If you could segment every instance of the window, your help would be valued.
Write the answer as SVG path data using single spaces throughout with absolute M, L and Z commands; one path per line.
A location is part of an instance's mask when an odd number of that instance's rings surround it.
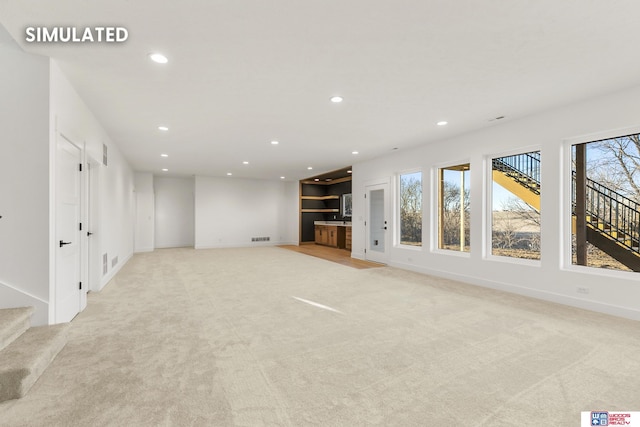
M 492 159 L 492 202 L 491 222 L 492 234 L 491 251 L 493 255 L 540 260 L 540 196 L 541 192 L 540 177 L 540 151 L 519 154 Z
M 573 145 L 572 150 L 572 264 L 598 268 L 632 271 L 640 271 L 640 134 L 635 134 L 615 138 Z
M 422 246 L 422 172 L 414 172 L 414 173 L 404 174 L 400 175 L 399 207 L 400 211 L 400 244 L 405 245 Z
M 470 166 L 469 163 L 438 169 L 438 218 L 438 248 L 464 252 L 470 252 L 470 233 L 469 188 Z

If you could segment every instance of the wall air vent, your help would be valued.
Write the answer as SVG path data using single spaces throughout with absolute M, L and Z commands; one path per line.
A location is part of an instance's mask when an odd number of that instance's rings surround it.
M 103 275 L 106 275 L 108 271 L 108 255 L 109 254 L 105 253 L 103 255 Z
M 106 166 L 108 165 L 108 148 L 106 144 L 103 144 L 103 165 Z
M 261 242 L 270 241 L 270 237 L 252 237 L 251 240 L 253 242 Z

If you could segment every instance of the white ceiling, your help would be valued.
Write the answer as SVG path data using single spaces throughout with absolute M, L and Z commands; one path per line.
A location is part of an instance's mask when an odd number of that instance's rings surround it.
M 232 0 L 170 1 L 148 0 L 0 0 L 0 21 L 26 51 L 53 57 L 136 170 L 158 173 L 166 166 L 170 174 L 222 176 L 231 171 L 234 177 L 295 180 L 416 145 L 430 143 L 596 95 L 640 84 L 639 26 L 640 4 L 637 0 L 396 0 L 250 1 Z M 128 42 L 118 45 L 92 44 L 26 44 L 24 31 L 27 26 L 125 26 L 129 32 Z M 146 55 L 156 51 L 164 53 L 171 61 L 165 65 L 153 64 Z M 333 104 L 328 99 L 338 93 L 346 99 L 342 104 Z M 163 134 L 156 128 L 165 123 L 171 130 Z M 449 126 L 436 126 L 439 120 L 448 120 Z M 269 144 L 274 138 L 281 142 L 277 147 Z M 504 114 L 503 121 L 488 121 Z

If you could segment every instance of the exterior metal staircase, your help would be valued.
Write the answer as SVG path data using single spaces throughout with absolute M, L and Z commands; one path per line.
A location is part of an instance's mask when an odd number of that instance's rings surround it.
M 540 154 L 535 152 L 493 159 L 493 180 L 528 204 L 539 212 L 540 210 Z
M 640 204 L 613 190 L 591 179 L 586 178 L 586 211 L 587 241 L 629 268 L 634 271 L 640 271 Z M 494 159 L 492 164 L 494 180 L 508 190 L 539 211 L 540 207 L 540 153 L 527 153 L 518 155 Z M 573 172 L 573 194 L 575 195 L 576 174 Z M 573 224 L 575 230 L 575 213 Z
M 629 268 L 634 271 L 640 271 L 640 204 L 605 186 L 587 177 L 586 182 L 586 210 L 587 240 L 591 243 Z M 575 172 L 573 181 L 575 186 Z

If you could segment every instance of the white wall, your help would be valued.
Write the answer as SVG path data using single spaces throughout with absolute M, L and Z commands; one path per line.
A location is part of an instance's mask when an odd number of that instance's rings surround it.
M 579 103 L 442 141 L 353 165 L 353 257 L 364 258 L 365 230 L 363 220 L 365 213 L 364 195 L 366 182 L 380 178 L 390 178 L 393 183 L 397 173 L 418 168 L 423 171 L 424 199 L 424 216 L 423 247 L 418 249 L 391 247 L 389 261 L 390 265 L 527 295 L 539 298 L 640 320 L 640 274 L 625 272 L 606 272 L 596 269 L 573 266 L 566 262 L 566 251 L 562 250 L 564 236 L 571 231 L 564 226 L 562 210 L 568 209 L 567 195 L 563 190 L 563 182 L 568 182 L 570 171 L 561 169 L 565 166 L 567 140 L 579 136 L 606 132 L 640 126 L 640 87 Z M 485 257 L 485 220 L 486 196 L 483 189 L 489 181 L 486 163 L 489 156 L 517 150 L 529 151 L 541 148 L 542 164 L 542 194 L 541 198 L 542 242 L 541 263 L 529 263 L 508 259 Z M 467 161 L 471 162 L 471 252 L 469 256 L 433 251 L 429 245 L 436 239 L 434 223 L 435 204 L 434 191 L 435 170 L 438 166 L 451 165 Z M 577 295 L 577 285 L 589 288 L 589 295 Z M 450 118 L 451 126 L 455 126 L 455 118 Z M 393 207 L 393 196 L 389 203 Z
M 155 230 L 155 210 L 154 187 L 154 178 L 152 173 L 136 172 L 134 180 L 136 199 L 136 215 L 135 238 L 135 252 L 144 252 L 153 251 L 155 246 L 154 238 Z
M 53 248 L 55 226 L 55 153 L 56 133 L 61 132 L 83 147 L 86 159 L 102 159 L 102 143 L 109 145 L 110 165 L 100 169 L 100 224 L 94 231 L 100 235 L 101 252 L 110 254 L 110 261 L 117 257 L 117 262 L 109 265 L 109 271 L 102 278 L 103 286 L 133 253 L 134 200 L 133 195 L 133 173 L 115 145 L 69 83 L 56 63 L 48 58 L 24 53 L 0 25 L 0 103 L 0 205 L 0 288 L 0 308 L 33 305 L 37 309 L 31 321 L 35 325 L 53 322 L 54 307 L 51 298 L 55 284 L 55 252 Z
M 236 247 L 297 243 L 297 219 L 294 219 L 297 211 L 297 184 L 263 180 L 207 177 L 196 176 L 196 229 L 195 248 Z M 252 242 L 251 237 L 270 237 L 270 242 Z
M 285 183 L 283 204 L 281 206 L 280 222 L 281 236 L 281 244 L 299 245 L 300 221 L 300 215 L 299 211 L 300 203 L 300 190 L 299 181 Z
M 24 54 L 0 24 L 0 110 L 0 217 L 0 308 L 32 305 L 37 307 L 33 323 L 44 324 L 47 320 L 49 293 L 49 120 L 48 112 L 49 98 L 49 58 Z
M 73 140 L 84 143 L 86 157 L 102 161 L 103 143 L 108 146 L 108 166 L 100 166 L 100 224 L 98 230 L 101 250 L 100 254 L 107 254 L 107 272 L 102 277 L 100 288 L 106 285 L 109 281 L 132 256 L 134 244 L 135 210 L 134 175 L 132 169 L 115 144 L 66 78 L 56 62 L 51 60 L 50 84 L 51 90 L 50 103 L 51 141 L 55 142 L 55 131 L 61 132 Z M 55 197 L 52 197 L 52 206 L 55 206 Z M 51 158 L 55 159 L 54 150 Z M 55 219 L 52 214 L 52 224 Z M 54 264 L 52 259 L 52 271 Z
M 155 248 L 183 247 L 194 247 L 194 178 L 163 177 L 154 177 L 155 205 Z

